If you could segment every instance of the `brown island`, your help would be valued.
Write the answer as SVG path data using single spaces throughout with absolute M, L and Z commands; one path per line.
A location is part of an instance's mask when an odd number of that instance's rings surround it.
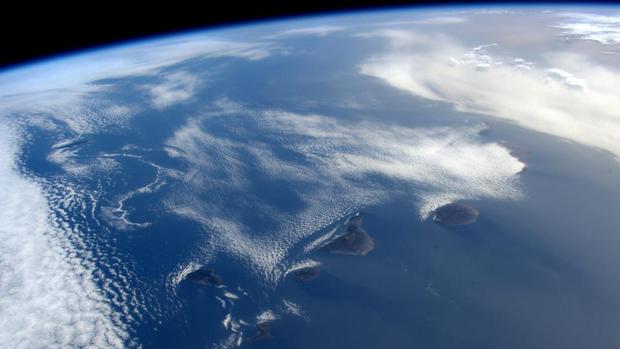
M 211 285 L 217 287 L 223 286 L 223 281 L 222 277 L 213 270 L 205 267 L 200 268 L 191 272 L 185 276 L 185 280 L 189 281 L 189 282 L 206 286 Z
M 464 225 L 474 223 L 477 219 L 479 215 L 479 211 L 471 206 L 464 204 L 454 203 L 450 203 L 445 205 L 438 208 L 434 211 L 433 220 L 438 223 L 446 225 Z
M 345 227 L 345 233 L 327 244 L 323 247 L 331 253 L 338 254 L 363 256 L 365 255 L 374 249 L 374 240 L 362 227 L 362 217 L 360 214 L 349 219 Z
M 310 266 L 312 267 L 307 267 L 294 271 L 294 275 L 296 280 L 300 282 L 305 282 L 314 280 L 318 278 L 320 274 L 320 270 L 318 266 Z

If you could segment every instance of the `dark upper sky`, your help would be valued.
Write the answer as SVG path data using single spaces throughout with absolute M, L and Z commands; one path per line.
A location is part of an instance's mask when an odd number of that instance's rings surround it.
M 142 6 L 107 2 L 82 2 L 77 5 L 65 5 L 56 3 L 45 5 L 34 5 L 31 1 L 10 10 L 4 11 L 0 20 L 2 48 L 0 52 L 0 69 L 9 66 L 60 54 L 107 44 L 161 34 L 193 29 L 293 16 L 319 14 L 339 11 L 358 10 L 400 6 L 451 5 L 459 2 L 433 1 L 373 0 L 322 0 L 300 1 L 270 0 L 256 1 L 251 6 L 248 1 L 232 0 L 221 0 L 217 1 L 195 1 L 191 4 L 177 1 L 167 2 L 151 2 Z

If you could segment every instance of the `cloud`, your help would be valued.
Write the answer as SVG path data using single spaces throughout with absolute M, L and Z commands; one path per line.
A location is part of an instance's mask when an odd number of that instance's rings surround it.
M 550 78 L 559 80 L 569 87 L 576 88 L 582 90 L 586 88 L 586 81 L 583 79 L 575 77 L 574 75 L 563 70 L 555 68 L 547 70 Z
M 306 35 L 323 37 L 333 33 L 346 30 L 346 27 L 342 26 L 334 25 L 319 25 L 315 26 L 283 30 L 271 35 L 265 37 L 268 38 L 277 38 L 291 36 L 308 36 Z
M 32 94 L 51 90 L 75 89 L 98 80 L 150 74 L 166 67 L 194 58 L 238 57 L 250 60 L 258 60 L 269 56 L 274 47 L 271 43 L 262 42 L 250 43 L 228 40 L 214 39 L 213 35 L 201 34 L 194 34 L 172 37 L 155 41 L 145 41 L 88 52 L 63 58 L 3 71 L 0 75 L 0 82 L 3 86 L 3 91 L 0 95 L 3 99 L 20 95 Z
M 157 84 L 151 84 L 143 86 L 149 95 L 150 96 L 152 105 L 157 109 L 164 109 L 175 104 L 187 101 L 192 98 L 198 87 L 199 83 L 199 78 L 194 75 L 181 71 L 165 74 L 161 79 L 161 82 Z
M 553 26 L 562 30 L 562 34 L 566 36 L 574 36 L 580 38 L 597 42 L 605 45 L 616 44 L 620 44 L 620 14 L 603 15 L 579 13 L 562 13 L 557 15 L 565 19 L 560 23 Z
M 111 172 L 117 169 L 119 165 L 117 161 L 111 158 L 82 156 L 82 147 L 88 143 L 88 139 L 75 138 L 61 141 L 52 146 L 52 148 L 46 158 L 50 162 L 62 168 L 66 173 L 82 177 L 96 173 L 98 175 Z
M 113 86 L 102 80 L 138 76 L 154 76 L 166 67 L 194 58 L 236 57 L 251 60 L 258 60 L 269 56 L 274 48 L 272 44 L 264 42 L 249 43 L 227 40 L 215 39 L 212 35 L 192 34 L 151 41 L 147 41 L 98 50 L 0 72 L 0 115 L 28 114 L 37 118 L 49 116 L 65 122 L 77 133 L 91 133 L 109 126 L 117 127 L 122 125 L 137 111 L 135 106 L 117 105 L 106 100 L 105 95 Z M 155 107 L 163 107 L 169 103 L 180 101 L 192 92 L 197 83 L 186 76 L 176 86 L 173 73 L 168 81 L 164 79 L 162 87 L 153 86 L 151 91 Z
M 432 17 L 416 20 L 409 21 L 412 24 L 418 24 L 435 25 L 454 24 L 463 23 L 467 21 L 467 19 L 463 17 L 449 16 L 439 16 L 437 17 Z
M 111 308 L 93 279 L 93 267 L 87 259 L 78 258 L 79 252 L 72 248 L 71 232 L 67 231 L 60 225 L 52 225 L 47 201 L 41 186 L 17 172 L 15 156 L 18 152 L 19 141 L 16 130 L 3 123 L 0 127 L 0 186 L 0 279 L 0 347 L 8 348 L 57 347 L 70 347 L 87 346 L 95 348 L 123 347 L 128 336 L 125 328 L 118 322 Z
M 370 58 L 358 67 L 361 74 L 377 77 L 392 86 L 423 98 L 450 103 L 458 110 L 483 114 L 513 121 L 524 127 L 609 151 L 620 157 L 620 113 L 620 99 L 617 92 L 620 88 L 620 71 L 594 63 L 582 55 L 567 53 L 545 54 L 542 63 L 523 69 L 523 62 L 510 57 L 501 57 L 490 55 L 486 46 L 486 53 L 466 48 L 446 36 L 437 35 L 425 36 L 414 32 L 396 31 L 374 33 L 388 39 L 388 47 L 384 52 Z M 486 69 L 480 69 L 481 62 Z
M 225 251 L 248 264 L 266 284 L 273 286 L 303 256 L 289 255 L 292 247 L 357 210 L 399 197 L 407 197 L 416 203 L 421 220 L 434 209 L 453 200 L 486 198 L 502 200 L 518 199 L 522 195 L 518 183 L 518 174 L 525 166 L 498 143 L 483 143 L 477 135 L 485 127 L 433 128 L 409 128 L 386 125 L 379 122 L 347 122 L 323 115 L 301 114 L 277 110 L 254 110 L 229 101 L 220 101 L 213 112 L 189 120 L 166 142 L 171 155 L 187 162 L 183 180 L 166 204 L 170 211 L 197 221 L 211 233 L 205 246 L 216 246 L 210 253 Z M 285 202 L 269 200 L 270 194 L 256 194 L 257 186 L 269 190 L 259 178 L 267 178 L 275 184 L 279 193 L 289 192 L 290 198 Z M 265 218 L 266 230 L 259 224 L 248 225 L 244 219 L 245 211 Z M 223 134 L 210 130 L 228 130 Z

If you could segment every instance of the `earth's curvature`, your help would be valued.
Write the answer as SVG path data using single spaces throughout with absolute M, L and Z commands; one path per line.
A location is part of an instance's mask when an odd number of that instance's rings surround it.
M 611 348 L 620 347 L 620 65 L 620 8 L 551 6 L 485 9 L 476 7 L 372 12 L 288 20 L 169 36 L 90 51 L 0 71 L 0 348 L 124 348 Z

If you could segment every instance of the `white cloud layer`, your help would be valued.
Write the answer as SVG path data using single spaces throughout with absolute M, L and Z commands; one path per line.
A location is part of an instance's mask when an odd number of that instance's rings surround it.
M 395 87 L 427 99 L 452 103 L 457 110 L 478 113 L 510 120 L 531 129 L 609 151 L 620 158 L 620 94 L 620 71 L 611 67 L 602 66 L 581 55 L 569 53 L 546 54 L 540 68 L 530 63 L 525 70 L 522 60 L 504 57 L 493 57 L 488 53 L 489 47 L 485 48 L 486 53 L 469 49 L 442 35 L 423 35 L 413 32 L 394 30 L 371 33 L 387 38 L 389 46 L 386 51 L 369 59 L 359 67 L 362 74 L 376 77 Z
M 8 129 L 6 123 L 0 126 L 0 201 L 0 348 L 74 347 L 123 348 L 128 333 L 115 319 L 113 312 L 92 278 L 92 267 L 87 260 L 80 258 L 62 227 L 52 225 L 47 201 L 39 185 L 21 176 L 16 169 L 15 156 L 18 151 L 19 140 L 14 129 Z
M 562 29 L 564 35 L 571 36 L 575 36 L 587 40 L 595 41 L 605 45 L 614 44 L 620 44 L 620 14 L 614 14 L 604 15 L 581 13 L 563 13 L 559 15 L 565 19 L 560 23 L 555 25 L 556 28 Z

